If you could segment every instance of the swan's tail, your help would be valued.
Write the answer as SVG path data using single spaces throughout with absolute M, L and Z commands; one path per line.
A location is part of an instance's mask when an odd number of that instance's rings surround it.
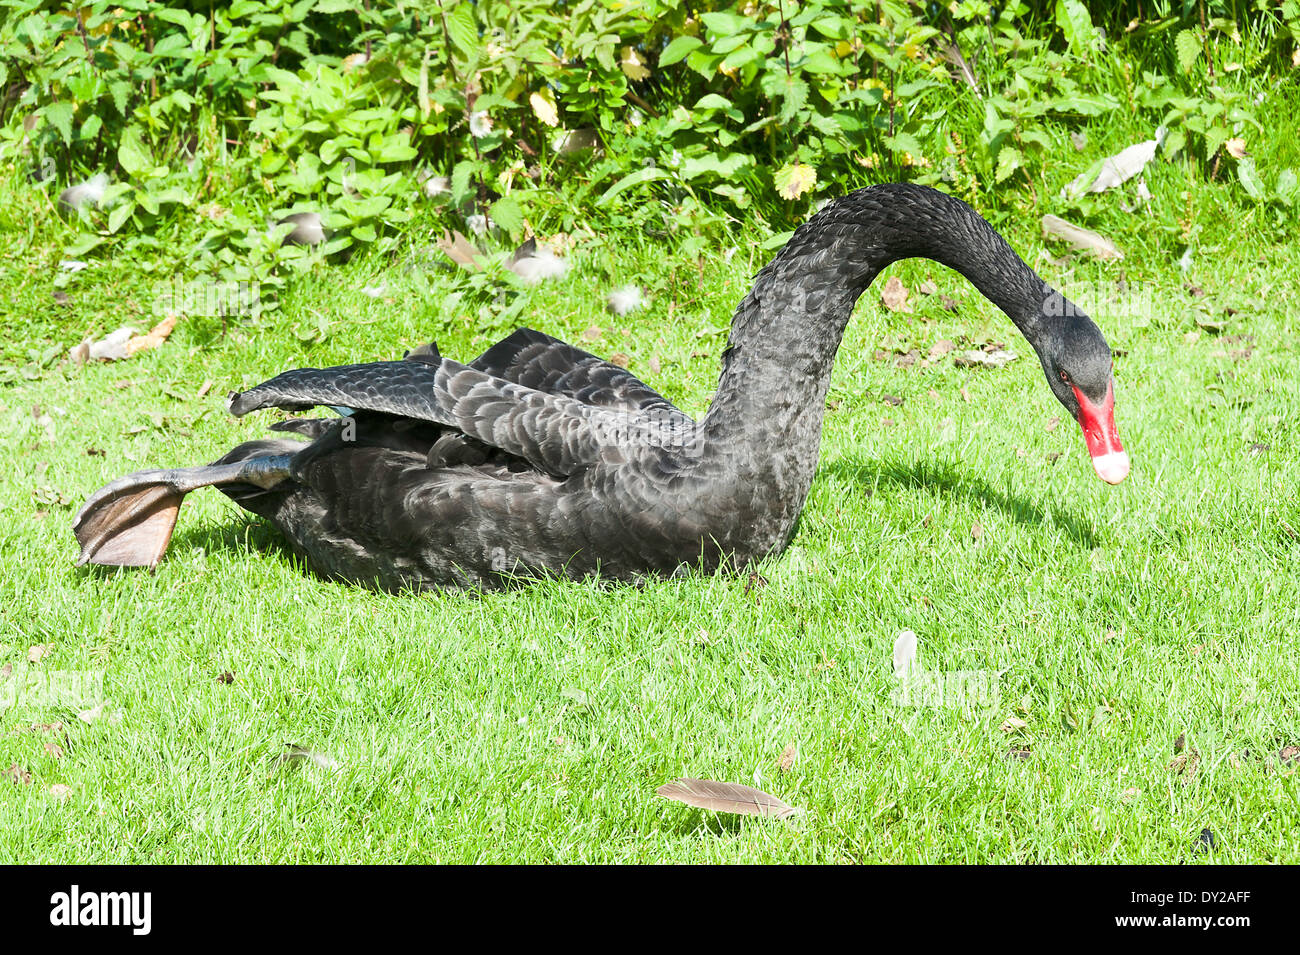
M 269 489 L 289 477 L 292 455 L 286 453 L 259 456 L 229 463 L 185 468 L 140 471 L 109 483 L 93 495 L 74 518 L 73 529 L 81 549 L 77 565 L 87 564 L 156 568 L 169 544 L 182 500 L 187 493 L 200 487 L 216 485 L 247 484 Z

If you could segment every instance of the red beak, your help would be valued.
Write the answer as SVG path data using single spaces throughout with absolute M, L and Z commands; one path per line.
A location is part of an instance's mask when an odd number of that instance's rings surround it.
M 1111 484 L 1118 484 L 1124 480 L 1130 469 L 1129 458 L 1119 439 L 1114 417 L 1114 386 L 1112 381 L 1108 386 L 1105 397 L 1101 403 L 1092 402 L 1076 387 L 1072 386 L 1080 409 L 1078 419 L 1095 471 L 1101 479 Z

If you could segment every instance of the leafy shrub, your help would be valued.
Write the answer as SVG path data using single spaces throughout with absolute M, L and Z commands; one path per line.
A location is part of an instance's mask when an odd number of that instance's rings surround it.
M 189 268 L 233 280 L 275 281 L 281 272 L 365 245 L 388 249 L 425 197 L 458 223 L 518 235 L 534 228 L 573 230 L 594 215 L 612 227 L 691 235 L 743 214 L 788 229 L 820 197 L 878 178 L 912 178 L 967 196 L 1034 185 L 1070 130 L 1123 108 L 1165 126 L 1164 155 L 1185 158 L 1217 177 L 1229 142 L 1260 125 L 1249 93 L 1237 80 L 1259 70 L 1289 70 L 1300 30 L 1300 5 L 1197 3 L 1154 16 L 1127 5 L 1042 2 L 911 4 L 896 0 L 560 0 L 443 0 L 435 4 L 355 4 L 341 0 L 239 0 L 225 7 L 177 1 L 97 0 L 73 12 L 49 0 L 3 0 L 0 4 L 0 144 L 41 178 L 64 184 L 106 167 L 114 181 L 99 207 L 84 210 L 84 231 L 70 253 L 124 241 L 170 249 L 202 223 Z M 285 215 L 320 211 L 330 239 L 318 248 L 283 245 Z M 1256 200 L 1271 197 L 1252 165 L 1237 163 L 1240 187 Z

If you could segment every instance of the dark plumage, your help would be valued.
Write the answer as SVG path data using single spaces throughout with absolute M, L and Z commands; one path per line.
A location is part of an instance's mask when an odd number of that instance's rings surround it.
M 860 190 L 828 205 L 801 228 L 761 272 L 736 312 L 714 402 L 702 420 L 696 423 L 627 371 L 539 332 L 519 330 L 467 365 L 445 359 L 430 345 L 398 361 L 286 372 L 228 400 L 236 416 L 267 407 L 302 409 L 324 405 L 352 410 L 349 418 L 284 422 L 274 427 L 311 440 L 269 439 L 242 444 L 210 467 L 141 472 L 112 483 L 93 496 L 73 522 L 85 562 L 154 567 L 165 550 L 182 496 L 193 488 L 214 483 L 241 506 L 272 521 L 313 567 L 327 576 L 389 588 L 499 585 L 512 577 L 538 572 L 626 579 L 694 566 L 746 565 L 786 547 L 813 480 L 831 366 L 854 303 L 882 268 L 903 257 L 927 257 L 959 271 L 1009 316 L 1037 351 L 1053 392 L 1081 423 L 1099 475 L 1115 483 L 1129 470 L 1114 427 L 1110 350 L 1095 323 L 1044 283 L 973 209 L 941 193 L 913 185 L 883 185 Z

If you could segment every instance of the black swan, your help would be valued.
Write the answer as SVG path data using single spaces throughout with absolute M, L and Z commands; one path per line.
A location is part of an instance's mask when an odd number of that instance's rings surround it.
M 1052 392 L 1080 425 L 1097 474 L 1110 484 L 1122 481 L 1130 468 L 1115 427 L 1111 349 L 1093 321 L 1046 284 L 970 206 L 935 190 L 908 184 L 885 184 L 859 190 L 829 204 L 801 227 L 759 275 L 735 313 L 716 396 L 702 420 L 696 423 L 625 369 L 535 331 L 520 329 L 467 365 L 440 357 L 435 346 L 424 346 L 399 361 L 289 371 L 227 400 L 235 416 L 263 408 L 334 407 L 342 418 L 286 420 L 270 427 L 311 439 L 265 439 L 244 443 L 210 466 L 139 472 L 110 483 L 89 499 L 74 520 L 80 563 L 155 567 L 168 545 L 182 497 L 200 486 L 215 485 L 245 509 L 271 520 L 314 569 L 327 577 L 392 589 L 503 585 L 509 579 L 541 573 L 629 580 L 690 566 L 742 568 L 787 546 L 817 468 L 822 418 L 832 364 L 854 304 L 882 268 L 899 259 L 924 256 L 957 270 L 1008 315 L 1036 350 Z

